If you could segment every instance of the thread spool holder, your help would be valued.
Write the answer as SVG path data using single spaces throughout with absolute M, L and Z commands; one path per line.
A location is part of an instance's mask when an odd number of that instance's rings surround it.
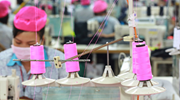
M 76 69 L 73 73 L 73 71 L 69 71 L 65 70 L 68 72 L 69 72 L 67 77 L 62 79 L 56 80 L 56 84 L 57 83 L 61 85 L 67 85 L 67 86 L 71 85 L 75 86 L 87 83 L 91 80 L 88 78 L 84 78 L 79 76 L 78 72 Z M 72 43 L 74 42 L 70 41 L 65 44 L 74 44 Z M 77 59 L 76 61 L 78 61 Z
M 109 64 L 109 46 L 107 46 L 107 64 L 103 73 L 102 77 L 97 78 L 93 79 L 92 80 L 93 83 L 106 85 L 113 84 L 117 84 L 121 82 L 122 80 L 118 78 L 115 76 L 113 71 L 112 70 L 111 66 Z M 108 43 L 109 42 L 105 43 L 108 44 Z
M 79 76 L 78 72 L 72 72 L 68 73 L 68 78 L 79 78 Z
M 134 74 L 133 78 L 125 80 L 126 81 L 121 82 L 122 86 L 129 87 L 133 87 L 138 86 L 138 85 L 140 81 L 138 79 L 137 81 L 137 76 L 138 75 Z M 150 81 L 153 85 L 157 85 L 158 83 L 151 80 Z
M 43 72 L 42 74 L 38 74 L 32 73 L 33 77 L 32 75 L 32 79 L 25 81 L 22 82 L 23 85 L 28 86 L 41 86 L 50 84 L 56 81 L 53 79 L 49 79 L 43 76 Z M 40 46 L 40 44 L 36 43 L 36 44 L 32 46 Z M 23 61 L 22 59 L 21 61 Z M 26 59 L 26 61 L 27 61 L 27 60 Z M 30 60 L 29 59 L 29 61 L 30 61 Z
M 41 60 L 27 59 L 13 59 L 13 61 L 36 61 L 49 62 L 54 62 L 54 60 Z M 75 61 L 82 62 L 89 62 L 91 60 L 89 59 L 80 59 L 78 60 L 57 60 L 60 62 Z
M 121 75 L 121 72 L 118 76 L 118 78 L 122 79 L 123 81 L 128 79 L 132 79 L 134 75 L 134 73 L 132 73 L 132 60 L 131 62 L 130 68 L 131 67 L 129 72 L 123 73 Z M 142 42 L 144 42 L 142 40 L 138 39 L 139 40 L 134 41 L 141 44 L 138 46 L 144 46 L 146 45 L 141 43 Z M 132 55 L 129 57 L 132 59 Z
M 73 86 L 71 85 L 76 86 L 81 85 L 89 82 L 91 80 L 88 78 L 84 78 L 79 76 L 78 72 L 72 72 L 68 73 L 68 76 L 67 77 L 62 79 L 56 80 L 56 84 L 57 83 L 61 85 L 70 86 L 70 85 Z
M 22 82 L 23 85 L 28 86 L 33 86 L 31 87 L 36 86 L 42 86 L 50 84 L 56 81 L 54 79 L 50 79 L 43 76 L 45 75 L 41 74 L 33 74 L 32 79 Z
M 144 81 L 139 81 L 138 85 L 135 87 L 133 87 L 125 91 L 127 94 L 134 95 L 144 96 L 149 95 L 161 93 L 165 91 L 165 89 L 161 87 L 155 86 L 153 84 L 150 80 L 146 80 Z

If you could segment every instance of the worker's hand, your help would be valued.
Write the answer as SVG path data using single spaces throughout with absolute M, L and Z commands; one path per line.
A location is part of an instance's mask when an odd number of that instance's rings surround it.
M 106 34 L 101 33 L 100 37 L 107 38 L 108 38 L 108 35 Z
M 93 37 L 93 34 L 88 34 L 88 37 Z

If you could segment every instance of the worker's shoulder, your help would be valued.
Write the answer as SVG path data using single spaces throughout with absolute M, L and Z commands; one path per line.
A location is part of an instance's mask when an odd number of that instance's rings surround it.
M 118 21 L 118 19 L 112 16 L 109 16 L 109 20 L 114 21 Z
M 2 29 L 2 30 L 7 32 L 12 33 L 12 28 L 8 27 L 7 25 L 1 24 L 0 25 L 0 29 Z
M 61 59 L 64 59 L 64 55 L 61 51 L 48 47 L 45 46 L 45 49 L 48 55 L 49 60 L 50 59 L 53 59 L 54 56 L 60 56 Z
M 13 52 L 11 48 L 6 50 L 5 50 L 1 52 L 0 53 L 0 61 L 4 59 L 5 60 L 9 60 L 12 56 Z

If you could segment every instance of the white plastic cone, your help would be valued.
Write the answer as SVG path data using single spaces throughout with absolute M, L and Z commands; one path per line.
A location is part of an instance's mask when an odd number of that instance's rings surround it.
M 139 81 L 139 79 L 138 81 L 136 75 L 134 75 L 134 77 L 130 79 L 126 80 L 122 82 L 121 83 L 122 86 L 129 87 L 134 87 L 138 85 Z M 151 80 L 151 82 L 153 85 L 157 85 L 158 83 Z
M 47 85 L 56 81 L 53 79 L 46 78 L 42 75 L 41 74 L 39 75 L 33 75 L 32 79 L 22 82 L 23 85 L 28 86 L 42 86 Z
M 79 77 L 78 72 L 73 72 L 75 73 L 70 73 L 69 72 L 68 77 L 61 79 L 55 81 L 59 84 L 66 85 L 79 85 L 87 83 L 91 80 L 88 78 Z
M 112 72 L 111 66 L 107 65 L 104 71 L 103 76 L 98 78 L 92 79 L 92 82 L 99 84 L 103 84 L 106 85 L 104 84 L 109 85 L 112 84 L 110 85 L 120 83 L 122 80 L 115 76 L 114 75 L 113 70 Z
M 137 95 L 142 96 L 149 95 L 158 94 L 163 92 L 166 90 L 164 88 L 156 86 L 153 85 L 151 81 L 143 81 L 145 82 L 140 82 L 139 81 L 138 86 L 130 88 L 125 91 L 127 94 L 133 95 Z

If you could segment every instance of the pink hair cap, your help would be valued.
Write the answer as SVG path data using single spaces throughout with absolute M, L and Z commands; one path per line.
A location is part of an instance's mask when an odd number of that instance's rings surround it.
M 40 6 L 41 9 L 43 6 L 48 8 L 48 10 L 52 10 L 54 8 L 50 5 L 43 4 L 41 5 Z
M 79 1 L 77 0 L 71 0 L 72 5 L 73 3 Z
M 33 6 L 28 6 L 30 7 L 23 7 L 16 15 L 14 19 L 14 26 L 18 29 L 26 31 L 40 31 L 46 24 L 47 18 L 47 14 L 45 13 L 46 12 L 38 8 Z
M 11 2 L 7 0 L 3 0 L 1 1 L 0 2 L 1 2 L 7 6 L 8 7 L 12 6 L 11 5 Z
M 5 17 L 8 13 L 8 7 L 6 5 L 5 6 L 3 2 L 0 2 L 0 18 Z
M 107 9 L 108 5 L 105 1 L 101 0 L 96 0 L 98 1 L 95 1 L 93 9 L 94 13 L 99 13 L 105 11 Z
M 81 0 L 81 5 L 89 5 L 90 4 L 90 0 Z

